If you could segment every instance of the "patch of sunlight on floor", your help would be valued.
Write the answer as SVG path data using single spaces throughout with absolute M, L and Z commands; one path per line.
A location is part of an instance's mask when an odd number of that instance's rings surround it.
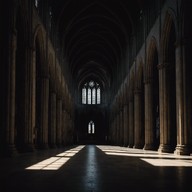
M 150 159 L 142 158 L 140 159 L 154 166 L 179 166 L 192 167 L 192 160 L 187 160 L 171 159 Z
M 114 146 L 101 146 L 97 145 L 97 147 L 101 150 L 107 155 L 118 156 L 137 157 L 146 162 L 154 166 L 181 166 L 192 167 L 192 156 L 181 155 L 177 155 L 172 153 L 159 153 L 158 151 L 154 151 L 141 149 L 130 148 L 126 147 Z
M 56 156 L 48 158 L 49 159 L 44 160 L 33 165 L 26 168 L 26 170 L 57 170 L 62 166 L 72 157 L 76 154 L 82 149 L 85 147 L 83 146 L 80 146 L 76 147 L 72 149 L 70 149 L 62 153 L 56 155 Z

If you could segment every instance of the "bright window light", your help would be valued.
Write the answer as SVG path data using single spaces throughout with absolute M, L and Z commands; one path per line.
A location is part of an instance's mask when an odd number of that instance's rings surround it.
M 146 162 L 154 166 L 177 166 L 192 167 L 192 156 L 188 156 L 182 155 L 183 156 L 167 153 L 160 153 L 157 151 L 146 150 L 140 149 L 136 149 L 123 147 L 115 146 L 98 146 L 100 145 L 96 146 L 101 150 L 107 155 L 118 156 L 137 157 Z
M 95 125 L 93 121 L 90 121 L 88 125 L 88 134 L 94 134 L 95 132 Z
M 188 160 L 176 159 L 152 159 L 142 158 L 140 159 L 154 166 L 173 166 L 171 167 L 175 166 L 173 167 L 183 166 L 188 167 L 192 167 L 192 160 Z
M 86 104 L 86 88 L 83 88 L 82 91 L 82 104 Z
M 66 151 L 62 153 L 56 155 L 56 156 L 48 158 L 49 159 L 44 160 L 33 165 L 26 168 L 26 170 L 57 170 L 62 166 L 72 157 L 76 154 L 83 148 L 85 147 L 83 146 L 80 146 L 76 147 L 72 149 Z
M 92 80 L 90 81 L 85 83 L 82 88 L 81 91 L 81 98 L 82 104 L 100 104 L 101 102 L 101 92 L 100 85 L 96 82 Z
M 97 88 L 97 104 L 100 104 L 101 102 L 101 97 L 100 88 Z

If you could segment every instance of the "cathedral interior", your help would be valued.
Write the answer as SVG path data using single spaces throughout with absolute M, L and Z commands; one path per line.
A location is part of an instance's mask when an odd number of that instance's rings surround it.
M 192 175 L 192 61 L 191 53 L 192 33 L 192 18 L 191 14 L 192 6 L 190 0 L 20 0 L 3 0 L 1 5 L 0 64 L 0 177 L 4 184 L 3 192 L 16 190 L 25 191 L 57 191 L 88 192 L 126 191 L 131 190 L 140 191 L 144 189 L 144 184 L 149 191 L 181 191 L 192 188 L 189 179 Z M 35 171 L 38 167 L 32 167 L 33 164 L 51 157 L 58 153 L 67 160 L 65 168 L 60 163 L 64 158 L 60 158 L 57 163 L 62 166 L 58 172 Z M 160 167 L 156 160 L 162 159 Z

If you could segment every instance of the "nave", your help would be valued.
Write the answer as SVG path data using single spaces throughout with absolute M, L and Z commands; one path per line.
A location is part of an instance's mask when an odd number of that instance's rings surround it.
M 156 151 L 147 150 L 115 146 L 101 145 L 81 145 L 77 146 L 37 151 L 33 153 L 20 154 L 12 158 L 6 157 L 0 159 L 0 176 L 1 184 L 0 191 L 5 192 L 19 191 L 20 192 L 72 192 L 109 192 L 142 191 L 149 191 L 162 192 L 170 191 L 174 192 L 185 191 L 192 191 L 192 186 L 190 183 L 192 175 L 192 156 L 178 156 L 174 154 L 170 154 L 166 153 L 160 154 Z

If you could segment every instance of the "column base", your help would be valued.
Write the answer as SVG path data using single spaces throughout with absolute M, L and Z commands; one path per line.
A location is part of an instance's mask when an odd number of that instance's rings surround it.
M 174 150 L 172 146 L 167 144 L 160 144 L 158 151 L 160 153 L 173 153 Z
M 138 149 L 143 149 L 143 145 L 141 144 L 135 144 L 133 147 L 133 148 Z
M 145 150 L 157 150 L 154 144 L 145 144 L 143 148 Z
M 191 151 L 191 146 L 185 145 L 177 145 L 175 150 L 174 153 L 176 155 L 190 155 Z
M 123 147 L 128 147 L 128 144 L 124 144 Z
M 133 148 L 133 144 L 129 144 L 128 147 L 129 148 Z

